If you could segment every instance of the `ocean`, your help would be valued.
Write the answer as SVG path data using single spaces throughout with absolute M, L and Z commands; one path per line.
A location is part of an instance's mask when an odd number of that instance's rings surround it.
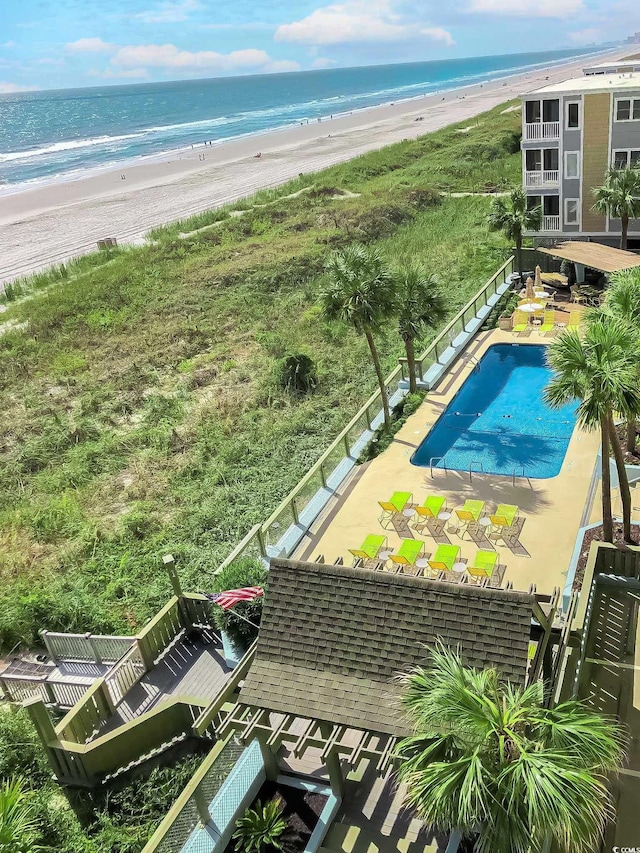
M 185 147 L 275 129 L 385 103 L 479 82 L 593 52 L 574 50 L 496 56 L 278 74 L 44 91 L 0 95 L 0 189 L 16 190 L 15 184 L 78 177 L 92 170 Z

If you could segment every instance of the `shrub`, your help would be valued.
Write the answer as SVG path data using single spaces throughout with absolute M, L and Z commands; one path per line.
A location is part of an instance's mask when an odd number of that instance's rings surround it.
M 263 805 L 258 801 L 254 809 L 248 808 L 236 824 L 236 830 L 233 835 L 233 839 L 237 840 L 239 849 L 245 853 L 262 853 L 269 850 L 282 850 L 282 845 L 280 839 L 286 829 L 286 823 L 282 816 L 283 807 L 279 799 L 273 799 Z
M 443 204 L 442 203 L 442 197 L 439 191 L 432 187 L 414 189 L 409 193 L 408 202 L 418 210 L 423 210 Z
M 226 611 L 216 606 L 213 611 L 215 624 L 218 628 L 227 632 L 233 642 L 243 649 L 248 648 L 257 636 L 259 630 L 244 620 L 248 620 L 255 625 L 259 625 L 262 613 L 263 597 L 258 597 L 252 601 L 239 603 L 231 610 Z M 223 569 L 219 574 L 215 575 L 213 583 L 214 591 L 218 592 L 252 586 L 264 586 L 266 579 L 266 570 L 260 561 L 247 558 L 240 558 Z
M 395 204 L 387 204 L 365 210 L 358 218 L 357 226 L 365 241 L 371 241 L 390 236 L 402 224 L 412 219 L 414 215 L 412 210 L 407 206 Z
M 302 395 L 311 392 L 317 387 L 318 381 L 315 363 L 307 354 L 294 354 L 285 357 L 278 363 L 279 383 L 284 390 L 292 394 Z
M 415 394 L 409 394 L 393 408 L 390 429 L 383 425 L 378 429 L 357 460 L 359 464 L 372 460 L 389 447 L 395 435 L 405 423 L 409 416 L 415 413 L 426 396 L 426 392 L 419 392 Z

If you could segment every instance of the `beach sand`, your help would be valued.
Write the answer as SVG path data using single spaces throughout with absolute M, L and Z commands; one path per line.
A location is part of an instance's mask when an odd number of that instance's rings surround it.
M 112 168 L 75 181 L 61 181 L 14 193 L 0 194 L 0 242 L 2 246 L 1 283 L 94 250 L 97 240 L 114 236 L 120 244 L 143 242 L 148 229 L 251 195 L 259 189 L 279 185 L 303 173 L 314 172 L 406 138 L 411 139 L 453 123 L 460 122 L 543 85 L 581 75 L 582 69 L 592 58 L 583 56 L 576 60 L 490 82 L 353 112 L 347 115 L 267 133 L 171 152 L 149 161 Z

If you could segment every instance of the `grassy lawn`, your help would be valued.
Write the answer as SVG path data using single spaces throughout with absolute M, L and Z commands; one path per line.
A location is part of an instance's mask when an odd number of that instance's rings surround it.
M 488 198 L 446 198 L 431 207 L 426 189 L 463 191 L 515 185 L 520 182 L 519 113 L 498 108 L 463 130 L 450 128 L 358 158 L 222 211 L 210 212 L 153 232 L 154 244 L 90 257 L 15 286 L 0 319 L 0 643 L 5 650 L 19 641 L 32 645 L 43 626 L 52 630 L 130 632 L 165 602 L 170 589 L 161 567 L 161 555 L 169 550 L 176 556 L 185 588 L 206 589 L 209 575 L 251 525 L 266 518 L 375 387 L 365 340 L 321 319 L 316 302 L 327 254 L 356 240 L 377 244 L 392 259 L 422 258 L 444 281 L 452 315 L 507 257 L 508 247 L 501 235 L 487 233 Z M 315 360 L 320 380 L 316 392 L 298 401 L 281 389 L 275 372 L 280 357 L 304 351 Z M 391 323 L 379 339 L 386 370 L 395 366 L 402 344 Z

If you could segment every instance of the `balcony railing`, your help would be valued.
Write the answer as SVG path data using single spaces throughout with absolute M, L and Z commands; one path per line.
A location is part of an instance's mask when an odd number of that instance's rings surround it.
M 528 188 L 535 188 L 549 186 L 557 186 L 559 182 L 559 170 L 540 170 L 538 171 L 527 171 L 525 174 L 525 186 Z
M 560 215 L 544 215 L 542 223 L 542 231 L 547 232 L 551 232 L 560 231 Z
M 559 139 L 560 131 L 560 122 L 547 122 L 525 123 L 525 133 L 524 137 L 526 141 L 549 140 L 555 140 Z

